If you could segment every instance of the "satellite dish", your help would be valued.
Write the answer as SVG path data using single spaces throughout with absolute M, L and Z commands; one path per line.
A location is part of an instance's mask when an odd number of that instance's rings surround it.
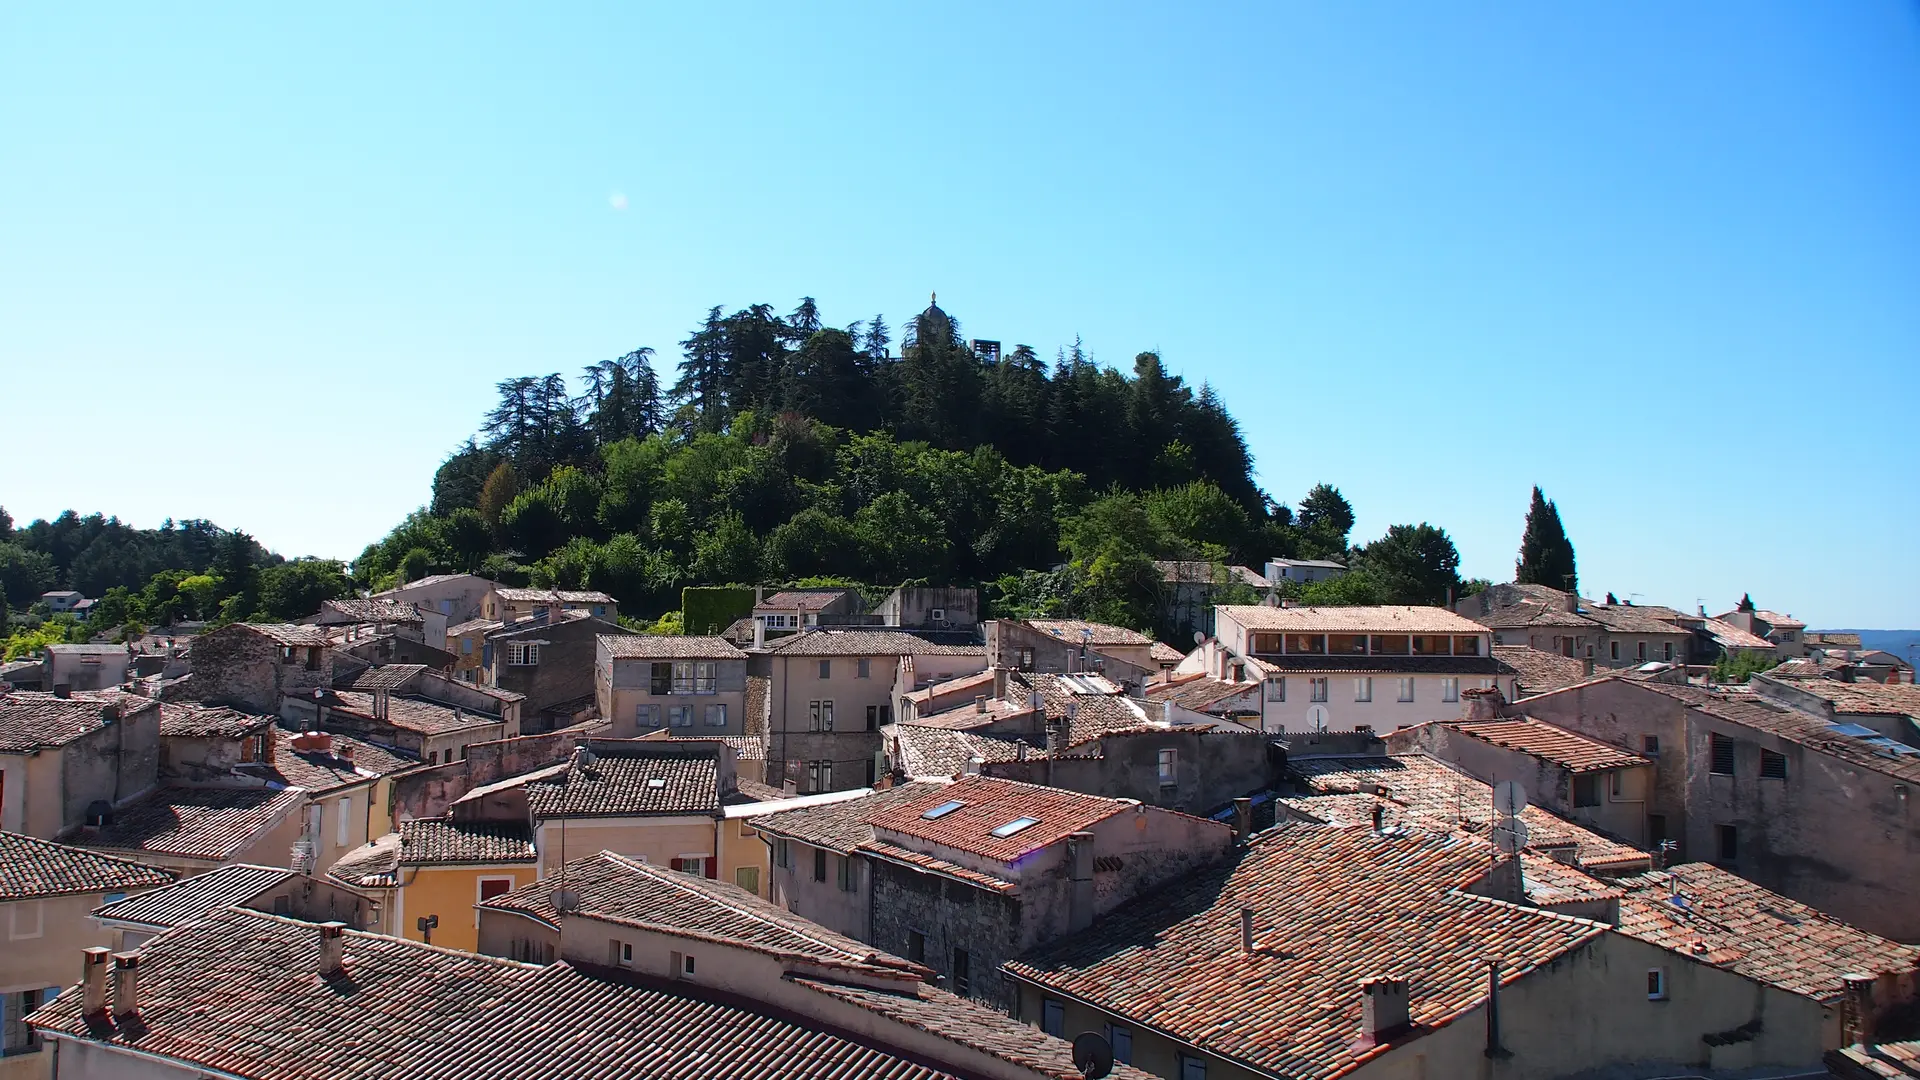
M 1491 831 L 1491 839 L 1497 850 L 1504 854 L 1511 855 L 1516 854 L 1525 847 L 1528 839 L 1528 829 L 1524 822 L 1517 819 L 1511 819 L 1495 825 Z
M 1072 1059 L 1075 1066 L 1087 1080 L 1098 1080 L 1108 1075 L 1114 1063 L 1112 1048 L 1107 1039 L 1098 1033 L 1089 1031 L 1076 1036 L 1072 1043 Z
M 1493 793 L 1494 807 L 1497 813 L 1507 817 L 1515 817 L 1528 806 L 1526 794 L 1520 784 L 1514 781 L 1509 780 L 1501 782 L 1494 787 Z
M 550 895 L 550 902 L 556 911 L 562 913 L 568 913 L 579 910 L 581 903 L 581 897 L 578 890 L 563 888 L 556 888 Z
M 315 700 L 322 700 L 326 697 L 326 692 L 324 688 L 315 688 L 313 692 L 313 696 Z
M 1194 644 L 1199 645 L 1203 643 L 1205 639 L 1205 633 L 1196 629 L 1193 634 Z
M 1324 705 L 1314 705 L 1308 711 L 1307 718 L 1312 730 L 1322 732 L 1328 731 L 1330 714 Z

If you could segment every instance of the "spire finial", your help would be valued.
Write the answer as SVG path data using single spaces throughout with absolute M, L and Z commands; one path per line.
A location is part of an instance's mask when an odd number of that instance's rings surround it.
M 937 306 L 937 291 L 930 292 L 930 303 Z

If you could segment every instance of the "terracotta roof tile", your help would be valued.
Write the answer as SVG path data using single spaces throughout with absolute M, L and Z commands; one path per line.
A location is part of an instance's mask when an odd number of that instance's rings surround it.
M 1529 755 L 1576 772 L 1651 765 L 1651 759 L 1530 717 L 1521 716 L 1481 720 L 1461 719 L 1437 721 L 1441 725 L 1465 736 Z
M 1169 683 L 1158 683 L 1145 687 L 1143 692 L 1149 700 L 1171 702 L 1191 710 L 1202 712 L 1210 711 L 1217 703 L 1259 692 L 1260 683 L 1234 682 L 1217 679 L 1202 673 Z
M 477 863 L 485 864 L 534 862 L 536 854 L 530 827 L 523 823 L 492 822 L 482 823 L 457 823 L 448 818 L 406 820 L 400 823 L 398 859 L 400 865 Z
M 1825 721 L 1766 701 L 1752 693 L 1735 693 L 1695 686 L 1636 681 L 1632 685 L 1675 699 L 1710 716 L 1782 738 L 1841 759 L 1853 765 L 1912 782 L 1920 782 L 1920 754 L 1893 751 L 1838 730 Z M 1797 689 L 1823 691 L 1830 687 L 1863 684 L 1795 683 Z
M 989 762 L 1021 760 L 1023 745 L 1027 756 L 1038 759 L 1046 757 L 1045 748 L 1015 739 L 915 724 L 895 724 L 883 728 L 883 736 L 891 750 L 895 766 L 912 778 L 951 778 L 964 772 L 968 761 L 977 756 Z
M 277 645 L 285 647 L 323 647 L 329 645 L 330 641 L 325 629 L 315 625 L 284 623 L 272 624 L 244 623 L 235 625 L 244 627 L 267 638 Z
M 14 691 L 0 695 L 0 752 L 19 753 L 66 744 L 104 728 L 110 715 L 119 720 L 138 710 L 86 696 L 63 699 L 48 693 Z
M 694 740 L 635 740 L 592 740 L 585 744 L 593 756 L 589 762 L 577 756 L 555 775 L 527 781 L 528 806 L 536 819 L 653 815 L 717 815 L 722 810 L 717 746 L 693 746 Z
M 336 681 L 336 688 L 365 691 L 385 690 L 390 691 L 397 690 L 413 682 L 428 666 L 423 664 L 391 664 L 372 667 L 353 675 L 343 687 Z
M 1920 1076 L 1920 1042 L 1906 1041 L 1902 1042 L 1881 1042 L 1870 1045 L 1856 1045 L 1830 1051 L 1825 1055 L 1825 1063 L 1835 1080 L 1901 1080 Z
M 1596 629 L 1602 625 L 1596 620 L 1556 607 L 1529 601 L 1503 607 L 1475 616 L 1473 620 L 1484 627 L 1497 629 L 1539 627 L 1562 627 Z
M 1730 652 L 1746 651 L 1771 652 L 1775 646 L 1765 638 L 1755 635 L 1721 619 L 1709 618 L 1703 621 L 1704 628 L 1722 648 Z
M 340 857 L 328 870 L 328 876 L 350 886 L 366 888 L 389 888 L 397 886 L 401 839 L 397 831 L 379 837 Z
M 899 843 L 900 836 L 1002 862 L 1011 862 L 1027 852 L 1042 848 L 1115 815 L 1139 810 L 1140 804 L 1132 800 L 1107 799 L 1056 788 L 982 776 L 970 776 L 895 805 L 874 811 L 868 818 L 878 840 Z M 1008 836 L 995 836 L 992 832 L 1020 819 L 1035 819 L 1035 823 Z M 958 807 L 930 818 L 925 815 L 951 801 Z
M 1833 703 L 1837 711 L 1842 713 L 1904 716 L 1920 718 L 1920 686 L 1904 683 L 1899 684 L 1823 682 L 1799 688 Z
M 831 629 L 809 628 L 797 633 L 768 642 L 766 650 L 770 654 L 813 657 L 896 657 L 906 655 L 971 655 L 985 657 L 984 646 L 938 644 L 904 631 L 889 629 Z
M 129 860 L 11 832 L 0 832 L 0 903 L 79 893 L 127 891 L 154 888 L 172 883 L 174 874 Z
M 1149 646 L 1154 643 L 1152 638 L 1136 630 L 1082 620 L 1066 619 L 1027 619 L 1024 624 L 1037 631 L 1057 637 L 1073 644 L 1085 643 L 1097 649 L 1102 646 Z
M 1522 645 L 1494 645 L 1491 650 L 1502 674 L 1517 677 L 1524 692 L 1532 694 L 1541 693 L 1572 685 L 1590 678 L 1581 659 L 1568 657 Z
M 1920 948 L 1885 939 L 1854 927 L 1709 864 L 1690 863 L 1621 880 L 1626 892 L 1620 903 L 1620 932 L 1718 965 L 1797 994 L 1832 1004 L 1841 997 L 1842 979 L 1847 974 L 1913 973 L 1920 964 Z
M 162 927 L 173 927 L 197 920 L 227 907 L 243 904 L 297 876 L 292 870 L 235 863 L 96 908 L 92 914 L 94 918 Z
M 1485 995 L 1488 953 L 1500 956 L 1510 983 L 1606 934 L 1602 925 L 1456 892 L 1485 873 L 1489 850 L 1484 844 L 1452 836 L 1375 834 L 1371 830 L 1293 826 L 1265 832 L 1237 858 L 1139 898 L 1099 920 L 1090 930 L 1005 965 L 1012 976 L 1080 998 L 1193 1046 L 1277 1076 L 1329 1078 L 1482 1005 Z M 1360 980 L 1384 974 L 1409 980 L 1413 1031 L 1402 1038 L 1356 1052 L 1361 1020 Z M 1240 910 L 1254 909 L 1255 950 L 1242 951 Z
M 915 800 L 931 792 L 946 790 L 946 785 L 931 783 L 909 783 L 874 791 L 859 798 L 783 811 L 758 817 L 753 820 L 753 828 L 757 831 L 845 854 L 862 844 L 873 842 L 874 832 L 867 818 L 890 807 Z
M 643 659 L 660 660 L 683 659 L 744 659 L 746 654 L 722 637 L 629 634 L 625 635 L 600 635 L 598 640 L 614 659 Z
M 322 614 L 331 612 L 359 622 L 376 623 L 421 623 L 425 620 L 416 605 L 406 602 L 383 599 L 347 598 L 322 602 Z
M 389 697 L 384 722 L 394 727 L 426 735 L 442 734 L 503 723 L 498 716 L 439 703 L 416 697 L 394 695 Z M 369 720 L 375 718 L 372 692 L 349 690 L 335 690 L 333 694 L 338 708 Z
M 115 811 L 108 826 L 82 828 L 75 839 L 86 847 L 139 851 L 155 855 L 217 861 L 227 860 L 253 844 L 259 837 L 293 814 L 307 801 L 300 790 L 255 788 L 163 788 L 138 802 Z
M 759 610 L 783 610 L 818 611 L 823 610 L 848 595 L 859 596 L 854 590 L 838 589 L 822 590 L 792 590 L 777 592 L 764 598 L 755 608 Z

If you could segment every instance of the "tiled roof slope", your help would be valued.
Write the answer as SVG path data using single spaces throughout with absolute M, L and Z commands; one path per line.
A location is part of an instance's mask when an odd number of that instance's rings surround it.
M 842 589 L 823 590 L 791 590 L 778 592 L 765 597 L 756 607 L 761 609 L 814 611 L 823 610 L 853 591 Z
M 869 961 L 880 954 L 871 946 L 832 932 L 731 884 L 642 863 L 608 850 L 567 863 L 564 870 L 565 887 L 580 894 L 579 913 L 677 929 L 778 952 L 839 960 Z M 555 874 L 486 901 L 480 907 L 518 912 L 557 927 L 561 918 L 550 902 L 561 876 Z M 890 965 L 905 970 L 911 967 L 901 960 Z
M 160 701 L 159 734 L 167 737 L 238 738 L 257 733 L 275 722 L 275 716 L 251 713 L 194 701 Z M 116 687 L 102 690 L 75 692 L 74 698 L 117 704 L 123 713 L 145 707 L 153 699 Z
M 154 855 L 218 861 L 233 857 L 300 808 L 307 796 L 296 789 L 164 788 L 137 803 L 115 811 L 110 825 L 81 829 L 78 841 L 89 847 L 141 851 Z
M 1282 799 L 1290 809 L 1330 825 L 1356 826 L 1369 824 L 1374 805 L 1385 803 L 1387 826 L 1405 823 L 1428 829 L 1456 829 L 1482 837 L 1489 831 L 1494 817 L 1491 786 L 1458 772 L 1425 753 L 1293 759 L 1289 767 L 1306 781 L 1315 794 Z M 1540 848 L 1574 844 L 1581 864 L 1590 869 L 1629 873 L 1651 867 L 1649 855 L 1558 817 L 1536 806 L 1528 806 L 1520 815 L 1529 828 L 1529 847 Z
M 1755 635 L 1721 619 L 1710 618 L 1703 620 L 1704 628 L 1723 648 L 1732 651 L 1746 651 L 1771 652 L 1774 646 L 1766 638 Z
M 1828 681 L 1799 687 L 1803 690 L 1832 702 L 1838 712 L 1846 713 L 1906 716 L 1920 718 L 1920 684 L 1884 684 L 1869 682 L 1840 683 Z
M 1304 1079 L 1336 1076 L 1397 1044 L 1355 1049 L 1361 1018 L 1360 980 L 1386 973 L 1411 980 L 1411 1021 L 1424 1028 L 1446 1023 L 1485 1001 L 1488 955 L 1500 956 L 1509 983 L 1605 934 L 1599 924 L 1453 892 L 1486 873 L 1488 847 L 1453 835 L 1379 835 L 1369 830 L 1298 826 L 1263 833 L 1234 864 L 1206 870 L 1120 907 L 1085 932 L 1005 966 L 1013 976 L 1087 1000 L 1197 1047 L 1277 1075 Z M 1256 951 L 1242 952 L 1240 912 L 1253 908 Z
M 328 751 L 294 749 L 295 734 L 278 728 L 271 732 L 273 752 L 271 761 L 245 764 L 237 767 L 238 772 L 319 793 L 371 781 L 383 775 L 419 765 L 418 761 L 400 757 L 378 746 L 337 734 L 330 735 L 332 749 Z M 353 756 L 351 762 L 341 755 L 350 749 Z
M 1029 619 L 1024 622 L 1031 628 L 1062 639 L 1072 644 L 1085 643 L 1096 649 L 1101 646 L 1151 646 L 1153 639 L 1137 630 L 1082 620 L 1064 619 Z
M 951 729 L 910 724 L 896 724 L 883 728 L 883 736 L 897 753 L 894 765 L 910 777 L 950 778 L 964 772 L 967 763 L 976 756 L 988 762 L 1020 760 L 1022 743 L 1018 740 Z M 1027 745 L 1027 755 L 1036 759 L 1047 756 L 1043 748 Z
M 1920 1042 L 1904 1041 L 1851 1046 L 1830 1051 L 1825 1056 L 1824 1062 L 1834 1080 L 1903 1080 L 1920 1076 Z
M 632 740 L 629 746 L 610 748 L 608 740 L 590 742 L 591 761 L 576 756 L 563 772 L 527 782 L 528 806 L 536 818 L 633 816 L 638 815 L 713 814 L 720 812 L 718 747 L 707 747 L 707 753 L 697 754 L 680 747 L 669 748 L 644 740 Z
M 1460 719 L 1437 722 L 1463 735 L 1535 757 L 1574 772 L 1581 772 L 1652 764 L 1650 759 L 1530 717 L 1522 716 L 1482 720 Z
M 1144 688 L 1144 694 L 1150 700 L 1170 702 L 1191 710 L 1205 712 L 1221 701 L 1259 690 L 1259 683 L 1239 683 L 1222 680 L 1203 674 L 1198 674 L 1175 682 L 1154 684 Z
M 1635 605 L 1616 604 L 1612 605 L 1596 605 L 1583 608 L 1583 613 L 1615 633 L 1683 635 L 1691 632 L 1660 618 L 1653 613 L 1642 609 Z
M 1249 629 L 1309 633 L 1338 632 L 1360 632 L 1412 634 L 1479 634 L 1486 627 L 1442 608 L 1414 606 L 1298 607 L 1275 607 L 1260 605 L 1222 605 L 1217 609 Z
M 874 832 L 867 819 L 902 803 L 915 801 L 928 793 L 947 790 L 947 785 L 921 782 L 904 784 L 876 791 L 857 799 L 783 811 L 754 818 L 752 825 L 756 831 L 843 853 L 851 852 L 855 847 L 874 841 Z
M 415 605 L 400 601 L 380 599 L 345 598 L 323 602 L 323 608 L 330 609 L 348 618 L 364 622 L 400 622 L 419 623 L 425 620 Z
M 1102 798 L 1056 788 L 982 776 L 970 776 L 873 813 L 868 820 L 875 828 L 1002 862 L 1010 862 L 1024 854 L 1049 845 L 1115 815 L 1136 810 L 1140 805 L 1132 800 Z M 1022 818 L 1037 818 L 1037 823 L 1006 837 L 993 836 L 991 831 Z M 952 800 L 961 806 L 929 820 L 923 814 Z
M 170 885 L 104 905 L 93 912 L 95 918 L 169 928 L 193 921 L 230 906 L 243 904 L 296 876 L 291 870 L 236 863 L 190 877 Z
M 1859 649 L 1863 647 L 1860 635 L 1854 632 L 1828 632 L 1809 632 L 1805 638 L 1807 645 L 1827 648 L 1850 649 Z
M 1530 602 L 1522 602 L 1476 616 L 1475 620 L 1482 626 L 1496 629 L 1542 627 L 1559 627 L 1593 629 L 1601 625 L 1597 621 L 1561 608 Z
M 810 628 L 769 642 L 766 651 L 771 654 L 812 657 L 896 657 L 904 655 L 984 655 L 984 645 L 965 646 L 938 644 L 904 631 L 891 629 L 830 629 Z
M 527 824 L 505 822 L 457 823 L 448 818 L 406 820 L 400 823 L 400 842 L 398 862 L 402 865 L 478 863 L 482 864 L 532 862 L 537 857 L 531 830 Z
M 390 888 L 397 885 L 401 846 L 401 836 L 396 832 L 383 835 L 341 856 L 328 870 L 328 876 L 349 886 L 361 888 Z
M 705 660 L 720 659 L 742 659 L 747 655 L 723 637 L 634 634 L 615 635 L 603 634 L 597 638 L 614 659 L 655 659 L 660 660 L 683 659 Z
M 564 963 L 540 967 L 347 930 L 343 979 L 316 977 L 320 937 L 313 924 L 247 911 L 227 911 L 148 943 L 142 968 L 140 1024 L 130 1030 L 80 1016 L 80 994 L 63 994 L 33 1017 L 41 1027 L 193 1063 L 198 1068 L 249 1077 L 312 1080 L 542 1080 L 582 1077 L 643 1076 L 656 1080 L 687 1080 L 724 1075 L 733 1080 L 873 1078 L 935 1080 L 946 1073 L 796 1019 L 773 1016 L 733 998 L 705 997 L 700 989 L 594 977 Z
M 77 893 L 127 891 L 163 886 L 175 880 L 171 873 L 132 861 L 11 832 L 0 832 L 0 903 Z
M 343 685 L 336 679 L 336 688 L 362 691 L 374 691 L 379 690 L 396 691 L 410 683 L 428 667 L 423 664 L 389 664 L 370 668 L 352 675 Z
M 331 643 L 325 629 L 314 625 L 284 623 L 272 624 L 245 623 L 241 625 L 284 647 L 324 647 Z
M 412 697 L 392 696 L 388 701 L 384 722 L 394 727 L 427 735 L 443 734 L 502 722 L 499 717 Z M 337 690 L 333 692 L 339 708 L 367 719 L 374 719 L 373 695 L 368 691 Z
M 104 728 L 114 704 L 91 698 L 59 698 L 50 693 L 15 691 L 0 695 L 0 752 L 18 753 L 63 745 Z
M 1920 963 L 1920 947 L 1897 943 L 1854 927 L 1709 864 L 1695 862 L 1620 880 L 1626 891 L 1620 902 L 1619 931 L 1825 1003 L 1837 1002 L 1842 994 L 1842 978 L 1849 974 L 1912 973 Z
M 1589 678 L 1583 661 L 1522 645 L 1494 645 L 1491 650 L 1502 674 L 1517 677 L 1524 691 L 1536 694 L 1575 684 Z
M 1694 686 L 1635 681 L 1634 685 L 1672 698 L 1711 716 L 1771 734 L 1847 761 L 1853 765 L 1912 782 L 1920 782 L 1920 755 L 1881 756 L 1869 743 L 1834 731 L 1825 721 L 1765 702 L 1750 693 L 1736 695 Z M 1814 683 L 1804 687 L 1825 689 L 1825 683 Z

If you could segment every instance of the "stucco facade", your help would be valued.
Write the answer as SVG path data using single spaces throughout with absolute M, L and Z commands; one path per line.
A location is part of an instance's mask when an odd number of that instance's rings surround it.
M 401 884 L 394 902 L 394 920 L 385 932 L 416 941 L 430 941 L 434 945 L 469 951 L 478 950 L 479 914 L 475 906 L 481 900 L 483 882 L 502 892 L 537 879 L 536 867 L 528 863 L 506 864 L 467 864 L 400 867 Z M 438 916 L 438 925 L 429 931 L 420 930 L 417 920 L 425 916 Z
M 602 719 L 610 723 L 614 737 L 629 737 L 664 728 L 672 734 L 699 736 L 736 736 L 745 734 L 746 659 L 730 646 L 704 655 L 615 656 L 608 635 L 598 637 L 594 665 L 594 690 Z

